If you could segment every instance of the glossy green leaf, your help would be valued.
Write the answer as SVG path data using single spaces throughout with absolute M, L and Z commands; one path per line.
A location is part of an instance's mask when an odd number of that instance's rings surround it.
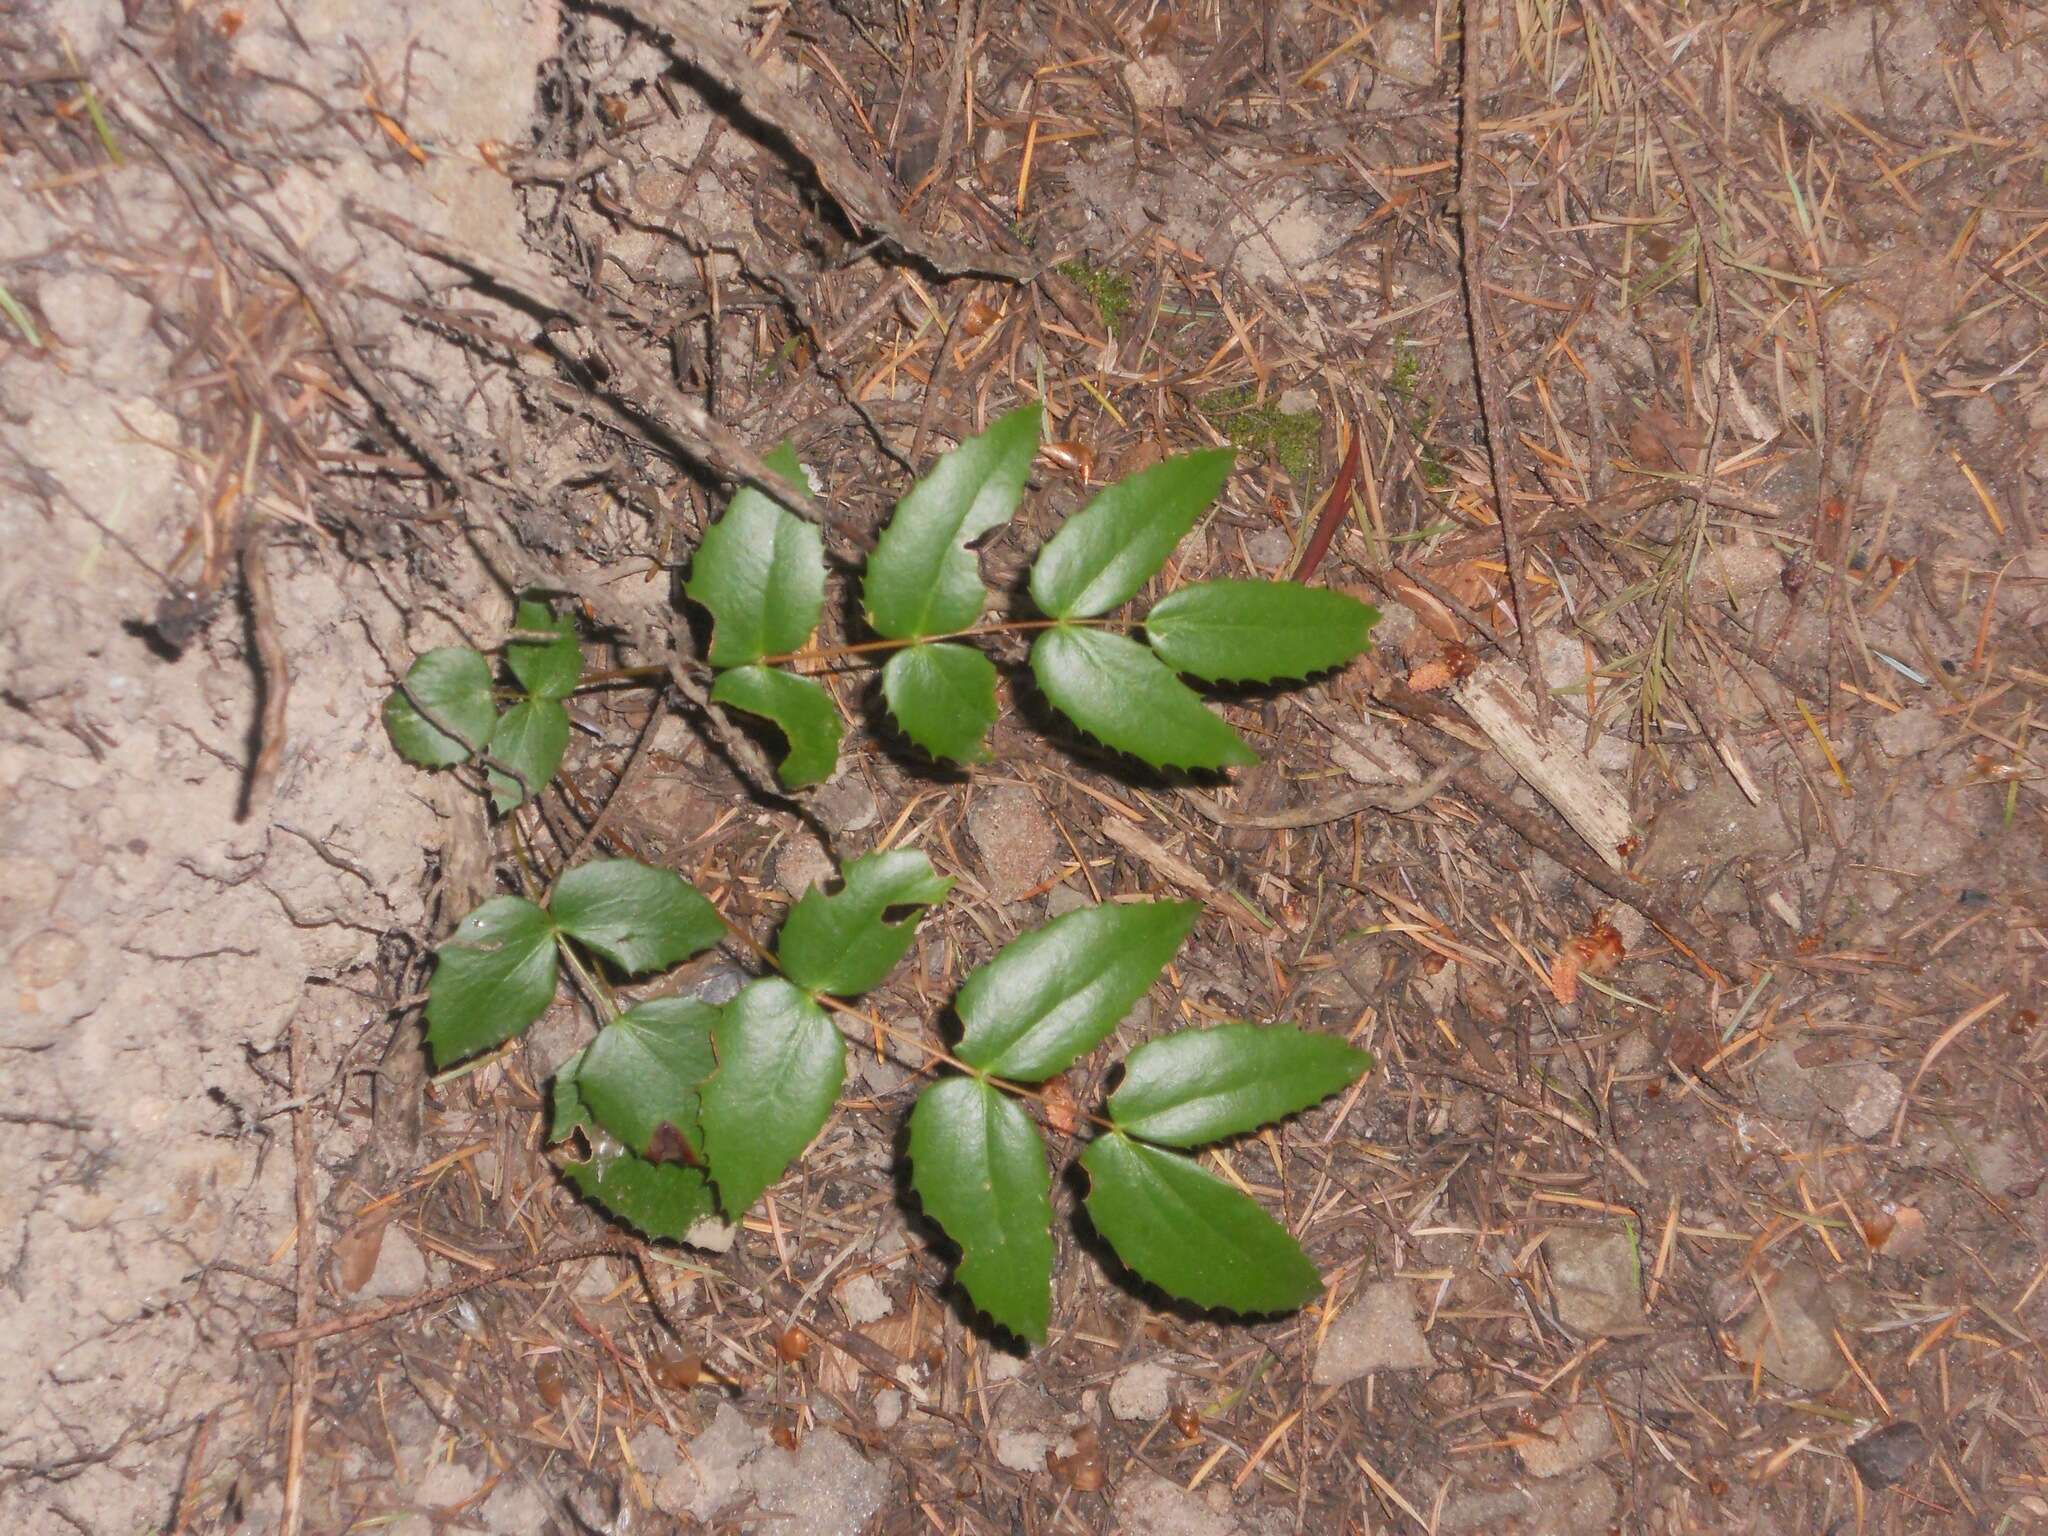
M 555 616 L 547 604 L 529 600 L 519 603 L 513 627 L 525 633 L 552 633 L 556 638 L 546 641 L 512 640 L 505 645 L 507 667 L 532 698 L 560 700 L 572 694 L 581 678 L 582 658 L 571 618 Z
M 1091 1222 L 1133 1272 L 1170 1294 L 1201 1306 L 1254 1314 L 1295 1310 L 1321 1290 L 1320 1274 L 1293 1238 L 1251 1198 L 1188 1159 L 1111 1133 L 1092 1142 L 1079 1158 L 1091 1181 L 1086 1203 Z
M 965 546 L 1011 517 L 1023 490 L 1039 441 L 1042 408 L 1036 402 L 1009 412 L 983 433 L 943 456 L 900 502 L 867 563 L 862 598 L 870 625 L 883 637 L 910 639 L 950 633 L 971 626 L 984 610 L 985 593 L 977 556 Z
M 1052 1256 L 1050 1178 L 1043 1143 L 1028 1114 L 1000 1092 L 973 1078 L 953 1077 L 935 1083 L 922 1094 L 909 1120 L 910 1179 L 926 1211 L 963 1250 L 957 1276 L 974 1304 L 1011 1332 L 1034 1342 L 1043 1342 L 1049 1317 Z
M 493 765 L 486 771 L 495 808 L 502 814 L 525 802 L 527 786 L 537 795 L 559 769 L 570 735 L 569 719 L 563 705 L 554 699 L 538 698 L 517 703 L 500 716 L 489 740 L 487 755 Z M 524 777 L 524 784 L 510 770 Z
M 897 652 L 884 667 L 882 681 L 884 697 L 893 718 L 911 740 L 933 756 L 971 765 L 989 756 L 985 738 L 997 719 L 996 669 L 980 650 L 953 644 L 917 644 Z
M 829 895 L 814 885 L 791 910 L 778 937 L 777 955 L 785 975 L 801 989 L 843 997 L 854 997 L 877 986 L 900 960 L 914 938 L 922 909 L 889 923 L 883 915 L 894 908 L 925 908 L 942 900 L 954 882 L 935 873 L 924 853 L 913 849 L 877 852 L 851 861 L 842 872 L 842 889 Z
M 825 570 L 820 532 L 750 485 L 738 489 L 722 518 L 704 533 L 685 587 L 688 597 L 711 612 L 714 629 L 708 659 L 714 668 L 736 667 L 799 649 L 816 626 L 822 611 Z M 767 464 L 801 487 L 806 480 L 793 451 L 786 443 L 765 457 Z
M 1089 735 L 1152 766 L 1211 769 L 1257 762 L 1257 756 L 1228 724 L 1213 712 L 1145 647 L 1125 637 L 1098 630 L 1060 627 L 1043 631 L 1031 649 L 1031 667 L 1040 687 L 1056 708 Z
M 720 1010 L 693 998 L 671 997 L 641 1002 L 601 1030 L 581 1054 L 574 1074 L 577 1098 L 599 1125 L 639 1156 L 661 1161 L 703 1162 L 703 1150 L 699 1119 L 699 1092 L 716 1067 L 711 1032 Z
M 784 980 L 770 977 L 748 985 L 724 1009 L 712 1032 L 719 1066 L 702 1093 L 701 1120 L 710 1173 L 727 1216 L 736 1220 L 798 1157 L 824 1126 L 845 1077 L 842 1039 L 818 1003 Z
M 716 1204 L 703 1171 L 678 1161 L 650 1161 L 625 1148 L 602 1127 L 582 1096 L 581 1068 L 591 1049 L 587 1047 L 556 1068 L 549 1140 L 558 1143 L 581 1129 L 590 1143 L 593 1155 L 586 1161 L 564 1164 L 562 1174 L 579 1193 L 651 1238 L 681 1241 L 699 1221 L 716 1215 Z
M 1234 454 L 1224 448 L 1173 457 L 1108 487 L 1065 523 L 1041 551 L 1031 572 L 1030 591 L 1034 603 L 1047 615 L 1059 618 L 1098 616 L 1128 601 L 1161 566 L 1219 492 L 1229 474 Z
M 502 895 L 490 898 L 468 915 L 437 951 L 437 964 L 428 989 L 426 1040 L 438 1069 L 487 1049 L 522 1033 L 554 998 L 557 975 L 554 930 L 545 911 L 520 897 Z
M 406 760 L 425 767 L 446 767 L 465 762 L 488 741 L 497 719 L 489 661 L 480 653 L 464 646 L 431 650 L 417 657 L 407 672 L 404 689 L 394 689 L 384 702 L 383 719 L 395 747 Z M 433 717 L 449 728 L 446 732 L 429 722 L 407 696 L 407 689 Z
M 1038 1082 L 1057 1074 L 1102 1040 L 1153 983 L 1183 942 L 1201 908 L 1191 901 L 1090 906 L 1067 914 L 1012 941 L 966 979 L 955 1002 L 964 1030 L 956 1055 L 972 1067 L 1017 1082 Z
M 581 1096 L 578 1075 L 584 1052 L 579 1051 L 556 1066 L 550 1096 L 550 1117 L 548 1139 L 550 1143 L 560 1142 L 578 1130 L 590 1133 L 599 1130 L 597 1123 Z
M 1128 1056 L 1122 1084 L 1109 1101 L 1110 1118 L 1127 1133 L 1163 1145 L 1191 1147 L 1258 1128 L 1310 1107 L 1347 1086 L 1372 1067 L 1373 1058 L 1337 1037 L 1286 1026 L 1265 1027 L 1238 1023 L 1185 1031 L 1147 1042 Z
M 623 1149 L 608 1148 L 584 1162 L 565 1164 L 563 1175 L 578 1192 L 650 1238 L 680 1242 L 698 1222 L 716 1215 L 716 1204 L 703 1171 L 683 1164 L 651 1162 Z
M 1279 581 L 1218 580 L 1181 587 L 1153 605 L 1144 622 L 1148 641 L 1159 658 L 1176 671 L 1212 681 L 1265 681 L 1301 678 L 1348 662 L 1370 648 L 1370 629 L 1379 619 L 1377 610 L 1339 591 Z
M 844 724 L 824 687 L 809 679 L 764 666 L 745 666 L 717 675 L 711 694 L 712 700 L 771 720 L 788 740 L 788 751 L 778 766 L 778 775 L 785 786 L 797 790 L 829 779 L 836 766 Z
M 560 876 L 548 907 L 559 928 L 630 976 L 665 968 L 715 945 L 723 937 L 724 927 L 711 903 L 675 873 L 626 859 L 608 859 L 582 864 Z

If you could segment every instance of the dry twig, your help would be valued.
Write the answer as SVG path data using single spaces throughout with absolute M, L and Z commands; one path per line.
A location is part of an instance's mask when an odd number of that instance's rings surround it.
M 1419 783 L 1411 785 L 1378 785 L 1361 788 L 1308 805 L 1267 813 L 1242 813 L 1229 810 L 1213 797 L 1189 790 L 1183 798 L 1206 819 L 1227 827 L 1275 830 L 1303 828 L 1341 820 L 1371 809 L 1399 815 L 1419 808 L 1447 788 L 1479 755 L 1468 750 L 1457 755 Z
M 264 540 L 259 526 L 252 522 L 244 537 L 241 554 L 244 587 L 248 597 L 250 620 L 261 671 L 262 707 L 259 748 L 246 783 L 242 816 L 246 818 L 266 809 L 282 759 L 286 741 L 286 718 L 291 679 L 287 656 L 278 630 L 274 600 L 265 563 Z

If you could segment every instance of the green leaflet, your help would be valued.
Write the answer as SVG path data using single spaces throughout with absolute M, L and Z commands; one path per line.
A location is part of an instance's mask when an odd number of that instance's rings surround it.
M 1262 1027 L 1238 1023 L 1172 1034 L 1143 1044 L 1127 1058 L 1123 1082 L 1108 1104 L 1112 1121 L 1128 1134 L 1163 1145 L 1191 1147 L 1246 1132 L 1294 1114 L 1343 1089 L 1372 1066 L 1373 1058 L 1334 1036 L 1284 1026 Z
M 1370 647 L 1370 629 L 1380 618 L 1376 610 L 1342 593 L 1288 582 L 1220 580 L 1180 587 L 1154 605 L 1144 621 L 1148 641 L 1159 658 L 1176 671 L 1212 681 L 1270 681 L 1277 678 L 1299 678 L 1347 663 Z
M 699 1117 L 699 1091 L 716 1067 L 711 1032 L 720 1010 L 693 998 L 669 997 L 640 1003 L 603 1028 L 577 1058 L 572 1075 L 576 1100 L 601 1127 L 639 1156 L 661 1162 L 702 1163 L 703 1151 Z
M 588 1134 L 598 1129 L 596 1122 L 582 1098 L 577 1077 L 585 1051 L 578 1051 L 560 1063 L 555 1070 L 550 1097 L 549 1143 L 558 1143 L 580 1129 Z
M 1031 667 L 1040 687 L 1058 710 L 1088 734 L 1155 767 L 1214 769 L 1257 762 L 1257 756 L 1227 723 L 1213 713 L 1144 647 L 1124 637 L 1097 630 L 1061 626 L 1043 632 L 1031 648 Z
M 708 658 L 714 668 L 737 667 L 799 649 L 816 626 L 822 611 L 825 569 L 819 531 L 752 486 L 743 486 L 734 496 L 721 520 L 705 532 L 685 587 L 688 597 L 712 613 L 713 635 Z M 786 443 L 765 457 L 768 465 L 799 486 L 806 482 L 793 450 Z
M 719 1067 L 701 1095 L 701 1120 L 710 1172 L 727 1216 L 736 1221 L 821 1131 L 845 1077 L 843 1041 L 818 1003 L 785 981 L 771 977 L 748 985 L 726 1006 L 712 1031 Z
M 1234 455 L 1225 448 L 1173 457 L 1104 489 L 1081 511 L 1069 519 L 1041 551 L 1031 572 L 1030 589 L 1033 602 L 1047 615 L 1058 618 L 1093 617 L 1127 602 L 1160 567 L 1220 490 L 1229 474 Z
M 910 639 L 949 633 L 971 626 L 984 609 L 985 593 L 976 556 L 964 546 L 1011 518 L 1026 482 L 1039 439 L 1041 407 L 1036 402 L 1009 412 L 983 433 L 943 456 L 900 502 L 867 564 L 862 597 L 869 624 L 884 637 Z
M 852 861 L 842 869 L 842 890 L 828 895 L 814 885 L 789 912 L 778 939 L 777 956 L 788 979 L 808 991 L 850 998 L 872 989 L 887 976 L 913 941 L 922 909 L 893 923 L 882 920 L 891 908 L 924 908 L 943 900 L 954 882 L 936 875 L 924 853 L 912 849 L 877 852 Z
M 437 951 L 437 965 L 429 984 L 426 1039 L 437 1069 L 492 1047 L 523 1032 L 553 999 L 558 971 L 553 926 L 544 910 L 516 896 L 503 895 L 490 898 L 467 916 Z
M 989 754 L 984 739 L 997 718 L 996 669 L 981 651 L 958 645 L 920 643 L 895 653 L 882 670 L 883 694 L 890 712 L 907 737 L 934 757 L 969 765 L 986 759 Z
M 836 766 L 844 725 L 827 692 L 815 681 L 765 666 L 745 666 L 719 674 L 711 691 L 712 700 L 771 720 L 782 732 L 790 748 L 778 766 L 778 776 L 787 788 L 800 789 L 829 779 Z
M 1320 1290 L 1320 1275 L 1292 1237 L 1246 1195 L 1187 1159 L 1111 1133 L 1091 1142 L 1079 1159 L 1091 1179 L 1086 1204 L 1092 1223 L 1134 1272 L 1172 1295 L 1202 1306 L 1253 1314 L 1282 1312 L 1299 1307 Z
M 553 698 L 530 698 L 509 708 L 498 720 L 490 735 L 487 753 L 493 762 L 515 770 L 536 793 L 555 775 L 565 753 L 571 729 L 565 707 Z M 486 772 L 495 809 L 502 814 L 523 803 L 527 795 L 519 777 L 492 765 Z
M 649 1237 L 680 1242 L 697 1222 L 716 1214 L 716 1204 L 702 1170 L 675 1161 L 653 1162 L 609 1140 L 581 1095 L 580 1070 L 591 1049 L 587 1047 L 561 1064 L 556 1071 L 549 1141 L 559 1143 L 580 1129 L 593 1145 L 589 1160 L 562 1165 L 563 1175 L 580 1194 Z
M 975 1305 L 1008 1330 L 1032 1342 L 1044 1341 L 1050 1309 L 1051 1236 L 1050 1177 L 1042 1139 L 1025 1111 L 996 1090 L 973 1078 L 953 1077 L 937 1082 L 923 1092 L 910 1118 L 911 1181 L 925 1209 L 963 1251 L 957 1277 Z
M 673 872 L 625 859 L 595 860 L 572 869 L 559 878 L 549 903 L 556 926 L 630 976 L 664 968 L 715 945 L 723 935 L 723 925 L 710 902 Z
M 716 1214 L 716 1206 L 703 1172 L 683 1164 L 650 1162 L 627 1150 L 600 1152 L 587 1161 L 563 1165 L 563 1175 L 582 1194 L 650 1238 L 680 1242 L 698 1222 Z
M 383 719 L 396 749 L 409 761 L 432 769 L 463 763 L 487 743 L 497 720 L 489 661 L 478 652 L 463 646 L 431 650 L 417 657 L 407 672 L 404 689 L 395 689 L 384 702 Z M 459 740 L 428 722 L 407 696 L 407 689 L 428 712 L 459 736 Z
M 1072 912 L 1014 940 L 966 979 L 955 1001 L 964 1030 L 956 1053 L 961 1061 L 989 1074 L 1021 1082 L 1039 1082 L 1060 1072 L 1103 1039 L 1158 976 L 1188 934 L 1201 908 L 1191 901 L 1096 906 Z
M 530 633 L 551 632 L 557 637 L 549 641 L 509 641 L 505 648 L 507 667 L 532 698 L 558 700 L 569 697 L 581 679 L 582 659 L 571 618 L 555 616 L 547 604 L 526 599 L 517 606 L 514 628 Z

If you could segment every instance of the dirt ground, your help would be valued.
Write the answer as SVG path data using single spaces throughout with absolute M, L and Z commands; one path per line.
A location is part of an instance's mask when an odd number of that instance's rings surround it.
M 2048 1528 L 2048 1031 L 2040 1023 L 2048 777 L 2031 735 L 2048 693 L 2048 369 L 2048 22 L 2029 5 L 1516 5 L 1438 3 L 688 3 L 18 0 L 0 17 L 0 874 L 0 1338 L 0 1523 L 19 1532 L 1059 1532 L 2004 1532 Z M 1053 1338 L 1027 1356 L 975 1326 L 898 1170 L 902 1117 L 932 1062 L 863 1051 L 826 1133 L 741 1227 L 636 1252 L 564 1184 L 543 1133 L 547 1077 L 592 1027 L 567 994 L 517 1048 L 430 1078 L 419 1023 L 433 948 L 527 848 L 556 858 L 603 813 L 600 845 L 676 869 L 759 935 L 839 856 L 913 845 L 959 883 L 876 1003 L 893 1024 L 927 1030 L 965 971 L 1048 914 L 1134 891 L 1200 896 L 1208 909 L 1169 978 L 1072 1081 L 1085 1100 L 1128 1046 L 1174 1023 L 1284 1019 L 1353 1037 L 1381 1060 L 1360 1090 L 1218 1154 L 1322 1267 L 1327 1294 L 1296 1317 L 1250 1323 L 1166 1306 L 1105 1257 L 1059 1182 Z M 1265 760 L 1226 782 L 1151 776 L 1065 732 L 1012 664 L 990 765 L 937 772 L 892 732 L 858 666 L 823 668 L 850 728 L 839 775 L 799 807 L 755 790 L 759 751 L 681 695 L 614 686 L 579 695 L 564 781 L 510 820 L 391 749 L 377 706 L 417 651 L 503 639 L 517 590 L 548 588 L 576 609 L 591 669 L 699 661 L 678 578 L 748 453 L 789 438 L 824 490 L 829 558 L 854 571 L 914 469 L 1026 399 L 1052 419 L 1032 494 L 982 557 L 1005 613 L 1038 546 L 1099 485 L 1173 451 L 1233 441 L 1238 469 L 1165 581 L 1248 574 L 1342 585 L 1384 609 L 1373 655 L 1312 687 L 1223 698 Z M 681 983 L 716 999 L 750 963 L 737 951 L 693 963 Z M 284 1348 L 261 1335 L 359 1311 L 341 1332 Z M 861 637 L 853 603 L 829 608 L 820 644 Z M 1357 810 L 1441 771 L 1426 800 Z

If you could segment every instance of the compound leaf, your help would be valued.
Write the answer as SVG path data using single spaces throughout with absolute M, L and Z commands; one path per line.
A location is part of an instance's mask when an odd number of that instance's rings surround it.
M 438 1069 L 490 1048 L 523 1032 L 553 999 L 557 976 L 554 930 L 547 913 L 521 897 L 502 895 L 490 898 L 464 918 L 452 935 L 437 949 L 437 964 L 428 989 L 426 1040 Z
M 769 719 L 781 730 L 790 747 L 776 770 L 784 785 L 794 790 L 827 780 L 835 769 L 844 726 L 827 692 L 815 681 L 765 666 L 744 666 L 719 674 L 711 691 L 712 700 Z
M 559 769 L 571 732 L 565 707 L 553 698 L 530 698 L 511 707 L 499 718 L 489 740 L 488 756 L 497 764 L 486 771 L 494 806 L 502 814 L 525 802 L 527 785 L 537 794 Z M 525 778 L 524 784 L 506 769 L 514 769 Z
M 892 850 L 853 859 L 842 871 L 842 890 L 829 895 L 814 885 L 790 911 L 778 938 L 777 955 L 787 979 L 808 991 L 852 998 L 880 984 L 914 940 L 921 909 L 891 923 L 883 917 L 892 908 L 925 908 L 943 899 L 954 882 L 936 874 L 921 850 Z
M 884 667 L 882 678 L 884 698 L 893 717 L 908 737 L 933 756 L 968 765 L 988 758 L 985 736 L 997 719 L 996 668 L 980 650 L 949 644 L 917 644 L 897 652 Z
M 1160 567 L 1220 490 L 1230 471 L 1234 454 L 1225 448 L 1173 457 L 1106 488 L 1081 511 L 1070 518 L 1039 553 L 1031 573 L 1030 593 L 1039 610 L 1055 618 L 1093 617 L 1127 602 Z
M 1286 1026 L 1263 1027 L 1234 1022 L 1218 1027 L 1184 1031 L 1148 1042 L 1131 1053 L 1126 1062 L 1123 1082 L 1108 1104 L 1112 1121 L 1126 1133 L 1162 1145 L 1190 1147 L 1248 1131 L 1308 1108 L 1350 1084 L 1372 1066 L 1373 1058 L 1337 1037 Z
M 687 595 L 710 612 L 714 622 L 708 661 L 716 668 L 736 667 L 798 649 L 817 625 L 822 610 L 825 574 L 822 541 L 818 531 L 751 485 L 738 489 L 721 520 L 705 532 L 685 587 Z M 793 450 L 786 443 L 766 456 L 767 464 L 800 486 L 806 479 Z
M 1018 1082 L 1037 1082 L 1056 1075 L 1102 1040 L 1152 984 L 1184 940 L 1200 910 L 1198 902 L 1155 902 L 1096 906 L 1073 911 L 1013 941 L 967 978 L 956 999 L 956 1009 L 965 1029 L 956 1054 L 971 1067 Z
M 699 1090 L 716 1068 L 711 1032 L 720 1010 L 693 998 L 670 997 L 641 1002 L 601 1030 L 579 1055 L 572 1076 L 576 1101 L 598 1124 L 638 1156 L 660 1162 L 702 1163 L 703 1151 L 699 1117 Z
M 1341 592 L 1280 581 L 1217 580 L 1179 588 L 1154 605 L 1143 622 L 1152 650 L 1173 670 L 1212 681 L 1265 681 L 1299 678 L 1346 663 L 1369 648 L 1371 627 L 1380 619 L 1376 609 Z
M 572 869 L 559 878 L 549 904 L 555 925 L 628 975 L 635 975 L 671 966 L 718 943 L 724 928 L 712 903 L 672 872 L 625 859 L 595 860 Z
M 424 767 L 446 767 L 465 762 L 488 741 L 497 718 L 489 661 L 480 653 L 465 646 L 434 649 L 418 656 L 409 668 L 403 688 L 393 690 L 383 705 L 383 719 L 395 747 L 406 760 Z M 436 727 L 413 704 L 413 699 L 449 730 Z
M 776 1180 L 823 1128 L 844 1079 L 844 1048 L 839 1035 L 818 1003 L 784 980 L 770 977 L 750 984 L 727 1005 L 712 1030 L 719 1068 L 702 1092 L 701 1117 L 708 1165 L 726 1215 L 735 1220 Z
M 532 698 L 560 700 L 569 696 L 580 682 L 582 658 L 571 618 L 555 616 L 547 604 L 526 599 L 518 604 L 514 627 L 521 632 L 553 634 L 552 640 L 512 640 L 504 649 L 508 669 Z
M 883 637 L 909 639 L 951 633 L 973 624 L 983 611 L 985 594 L 977 557 L 965 546 L 1011 517 L 1024 488 L 1040 436 L 1041 406 L 1033 403 L 1009 412 L 977 437 L 970 438 L 942 457 L 899 503 L 867 563 L 862 597 L 869 624 Z
M 1090 735 L 1153 766 L 1210 769 L 1257 762 L 1257 756 L 1225 721 L 1207 709 L 1196 695 L 1143 646 L 1127 638 L 1099 630 L 1060 626 L 1044 631 L 1033 645 L 1030 664 L 1041 689 L 1059 711 Z
M 1080 1156 L 1091 1182 L 1086 1204 L 1093 1224 L 1131 1270 L 1170 1294 L 1201 1306 L 1255 1314 L 1294 1310 L 1319 1292 L 1321 1276 L 1291 1235 L 1249 1197 L 1188 1159 L 1111 1133 L 1092 1142 Z
M 1028 1114 L 984 1081 L 954 1076 L 935 1083 L 922 1094 L 910 1118 L 909 1145 L 912 1184 L 926 1211 L 963 1250 L 957 1276 L 974 1304 L 1011 1332 L 1034 1342 L 1044 1341 L 1049 1316 L 1052 1255 L 1050 1179 L 1043 1143 Z
M 564 1176 L 581 1194 L 650 1238 L 681 1242 L 697 1223 L 716 1214 L 716 1205 L 705 1176 L 699 1169 L 682 1164 L 650 1162 L 625 1149 L 608 1149 L 583 1162 L 563 1165 Z

